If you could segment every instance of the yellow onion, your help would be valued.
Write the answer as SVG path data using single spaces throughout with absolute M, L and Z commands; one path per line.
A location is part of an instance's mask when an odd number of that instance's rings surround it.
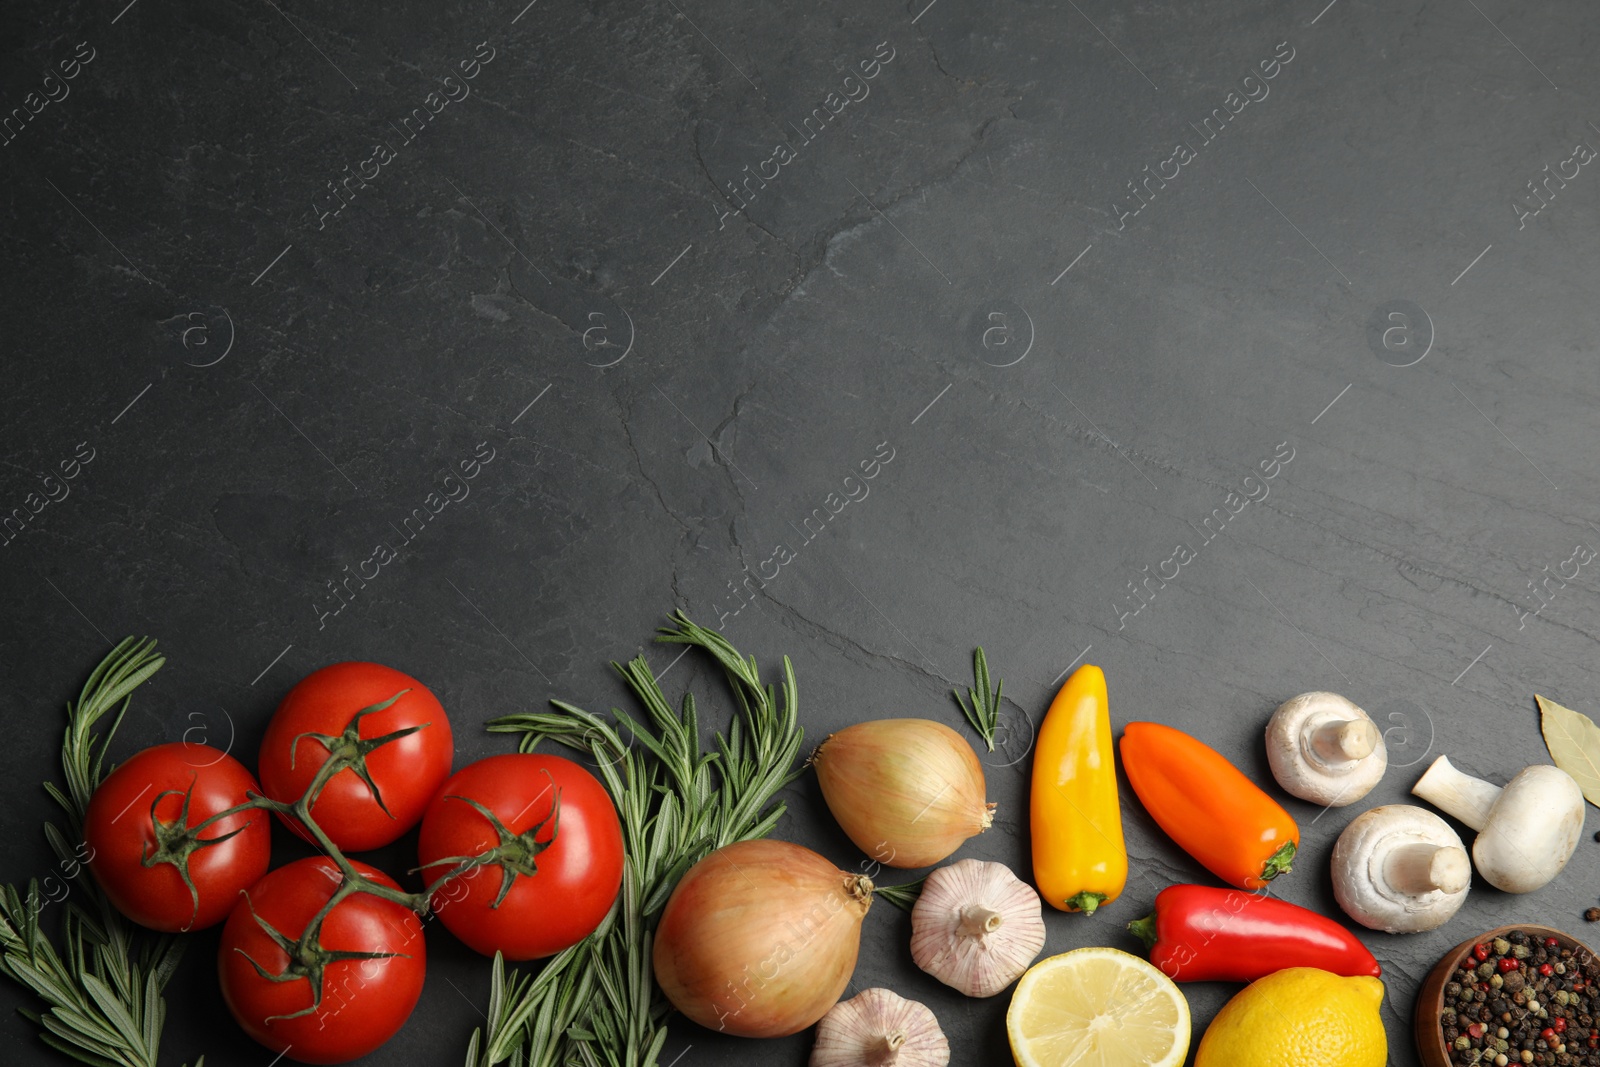
M 664 908 L 654 941 L 653 960 L 656 981 L 677 1010 L 706 1028 L 744 1037 L 775 1037 L 793 1034 L 817 1022 L 837 1003 L 855 970 L 862 921 L 870 905 L 874 884 L 865 877 L 840 871 L 819 854 L 793 843 L 758 838 L 718 849 L 686 871 Z
M 934 721 L 908 718 L 861 722 L 829 736 L 812 758 L 828 807 L 851 840 L 876 861 L 896 868 L 916 868 L 934 865 L 951 855 L 964 841 L 990 827 L 995 804 L 986 802 L 984 773 L 972 746 L 955 730 Z

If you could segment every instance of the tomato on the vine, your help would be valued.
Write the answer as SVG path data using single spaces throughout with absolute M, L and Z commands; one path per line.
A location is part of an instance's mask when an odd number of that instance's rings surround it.
M 402 672 L 374 663 L 344 662 L 319 669 L 299 682 L 284 699 L 271 720 L 260 750 L 259 771 L 265 796 L 290 805 L 300 800 L 323 764 L 337 751 L 354 761 L 329 779 L 311 808 L 312 818 L 329 838 L 342 851 L 364 851 L 391 843 L 417 823 L 440 784 L 449 776 L 453 760 L 452 730 L 441 704 L 424 685 Z M 311 837 L 296 819 L 284 819 L 301 837 Z
M 145 749 L 112 771 L 92 793 L 83 825 L 89 868 L 113 905 L 132 921 L 162 932 L 180 932 L 212 926 L 229 916 L 240 894 L 268 870 L 271 818 L 261 809 L 246 810 L 220 819 L 196 833 L 193 829 L 217 814 L 246 803 L 248 792 L 260 792 L 255 779 L 241 763 L 225 753 L 205 745 L 177 742 Z
M 241 897 L 223 929 L 218 959 L 221 992 L 229 1009 L 244 1031 L 264 1046 L 305 1064 L 336 1064 L 369 1054 L 390 1039 L 407 1021 L 423 989 L 426 958 L 420 919 L 404 905 L 368 893 L 356 891 L 336 905 L 323 922 L 317 946 L 292 959 L 290 952 L 310 922 L 344 882 L 335 862 L 321 856 L 303 859 L 272 871 Z M 351 860 L 359 875 L 397 891 L 398 885 L 382 871 Z
M 468 946 L 488 956 L 499 950 L 511 961 L 551 956 L 583 939 L 600 924 L 616 899 L 622 877 L 623 845 L 620 821 L 609 794 L 597 779 L 580 765 L 561 757 L 537 754 L 513 754 L 487 758 L 467 766 L 444 784 L 425 814 L 419 840 L 419 858 L 430 884 L 462 862 L 477 861 L 436 889 L 431 903 L 441 922 Z

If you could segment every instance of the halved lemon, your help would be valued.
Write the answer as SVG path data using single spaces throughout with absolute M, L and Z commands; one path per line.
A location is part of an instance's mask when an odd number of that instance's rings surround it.
M 1016 988 L 1007 1015 L 1008 1036 L 1017 1067 L 1182 1067 L 1191 1041 L 1191 1013 L 1182 992 L 1166 975 L 1142 958 L 1111 948 L 1085 947 L 1042 960 L 1027 971 Z

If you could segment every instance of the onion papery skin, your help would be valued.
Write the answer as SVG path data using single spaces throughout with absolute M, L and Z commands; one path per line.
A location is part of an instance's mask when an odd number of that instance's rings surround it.
M 775 1037 L 793 1034 L 816 1023 L 839 1001 L 855 969 L 862 921 L 871 903 L 872 883 L 867 878 L 841 871 L 816 852 L 788 842 L 760 839 L 732 844 L 714 852 L 686 871 L 664 908 L 652 948 L 656 982 L 675 1007 L 693 1021 L 712 1030 L 744 1037 Z
M 812 759 L 828 807 L 851 840 L 875 861 L 895 868 L 922 868 L 944 861 L 968 839 L 990 827 L 994 805 L 986 802 L 984 773 L 972 746 L 955 730 L 932 720 L 908 718 L 865 721 L 828 736 Z

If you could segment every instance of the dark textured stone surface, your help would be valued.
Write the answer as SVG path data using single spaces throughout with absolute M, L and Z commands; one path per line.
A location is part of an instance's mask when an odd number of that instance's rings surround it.
M 811 738 L 865 717 L 910 713 L 958 722 L 948 695 L 980 642 L 1006 681 L 1016 731 L 989 771 L 999 823 L 963 853 L 1026 867 L 1026 743 L 1062 669 L 1084 655 L 1107 670 L 1116 722 L 1152 717 L 1195 732 L 1265 781 L 1259 730 L 1277 702 L 1307 688 L 1344 691 L 1389 728 L 1394 767 L 1365 806 L 1400 800 L 1433 754 L 1498 780 L 1544 758 L 1532 693 L 1592 712 L 1597 602 L 1588 570 L 1539 606 L 1528 584 L 1600 536 L 1594 525 L 1596 172 L 1588 165 L 1520 228 L 1514 198 L 1599 135 L 1593 68 L 1600 20 L 1586 3 L 1001 3 L 762 5 L 658 0 L 635 4 L 171 5 L 14 5 L 0 16 L 0 114 L 9 114 L 86 40 L 94 56 L 4 146 L 6 408 L 0 512 L 24 507 L 27 527 L 0 547 L 0 586 L 13 608 L 1 633 L 5 879 L 46 875 L 41 776 L 54 773 L 62 703 L 114 637 L 156 634 L 171 663 L 139 697 L 115 751 L 177 739 L 198 722 L 249 758 L 277 699 L 302 674 L 334 659 L 378 659 L 422 677 L 453 712 L 460 763 L 506 748 L 474 725 L 557 696 L 599 709 L 622 698 L 604 664 L 636 652 L 675 605 L 769 663 L 793 656 Z M 1428 936 L 1363 935 L 1386 967 L 1392 1063 L 1415 1064 L 1407 1030 L 1413 989 L 1446 946 L 1503 921 L 1542 921 L 1577 933 L 1600 884 L 1600 847 L 1587 839 L 1558 882 L 1524 899 L 1477 887 L 1457 920 Z M 1002 1062 L 1004 1001 L 966 1002 L 910 965 L 905 917 L 885 907 L 869 916 L 855 988 L 886 984 L 935 1008 L 960 1064 Z M 457 1063 L 487 994 L 487 965 L 435 930 L 425 999 L 406 1032 L 370 1063 Z M 1125 797 L 1133 872 L 1125 898 L 1093 918 L 1050 915 L 1048 952 L 1091 943 L 1137 947 L 1120 929 L 1168 882 L 1204 877 Z M 225 1016 L 203 934 L 172 989 L 167 1055 L 223 1066 L 268 1063 Z M 325 595 L 483 441 L 492 463 L 336 616 Z M 1332 912 L 1326 858 L 1349 814 L 1292 803 L 1306 846 L 1283 897 Z M 804 1063 L 807 1035 L 757 1047 L 677 1024 L 664 1064 Z M 780 834 L 856 864 L 809 777 L 792 787 Z M 1294 57 L 1210 144 L 1193 129 L 1286 40 Z M 813 142 L 793 130 L 883 41 L 894 56 Z M 397 127 L 482 41 L 494 58 L 409 144 Z M 1196 528 L 1283 442 L 1294 459 L 1213 539 Z M 803 524 L 879 446 L 894 459 L 810 540 Z M 57 1062 L 35 1040 L 9 985 L 0 996 L 8 1062 Z M 796 154 L 739 214 L 717 189 L 760 169 L 782 137 Z M 1123 598 L 1181 542 L 1197 554 L 1136 616 Z M 79 446 L 88 455 L 66 498 L 27 515 L 29 492 Z M 395 155 L 337 216 L 328 189 L 384 141 Z M 1182 140 L 1196 153 L 1136 216 L 1125 184 L 1161 167 Z M 1369 346 L 1369 319 L 1398 299 L 1415 305 L 1386 350 Z M 782 544 L 794 555 L 748 604 L 735 588 Z M 1231 987 L 1191 986 L 1197 1036 Z M 375 860 L 396 873 L 412 865 L 408 838 Z M 668 675 L 669 689 L 707 678 L 692 658 Z

